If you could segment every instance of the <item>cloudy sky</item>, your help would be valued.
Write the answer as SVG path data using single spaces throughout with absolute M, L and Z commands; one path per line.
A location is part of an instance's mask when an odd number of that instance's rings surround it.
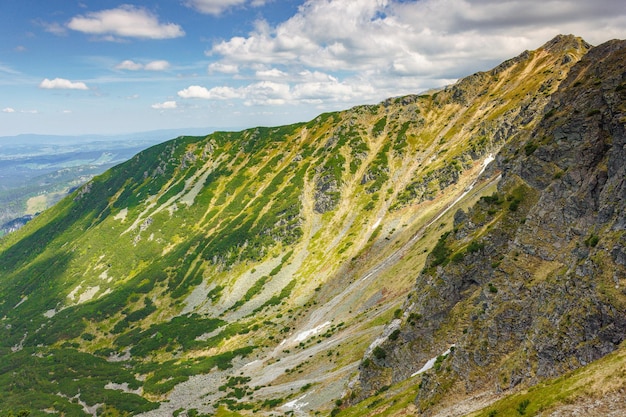
M 348 108 L 357 104 L 376 103 L 388 97 L 414 93 L 451 83 L 463 76 L 489 68 L 528 49 L 535 49 L 559 33 L 572 33 L 595 45 L 614 38 L 626 39 L 626 5 L 620 0 L 187 0 L 0 0 L 0 136 L 28 133 L 70 134 L 95 133 L 124 133 L 169 128 L 194 127 L 242 128 L 257 125 L 275 125 L 309 120 L 321 112 Z

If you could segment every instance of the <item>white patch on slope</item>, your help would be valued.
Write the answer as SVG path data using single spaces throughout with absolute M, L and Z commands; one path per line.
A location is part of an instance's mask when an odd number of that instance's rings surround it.
M 44 317 L 49 318 L 50 318 L 54 317 L 57 313 L 56 309 L 50 309 L 43 313 Z
M 25 296 L 12 308 L 15 309 L 18 307 L 28 299 L 28 296 Z
M 91 300 L 100 289 L 100 286 L 97 286 L 93 287 L 88 287 L 80 296 L 77 304 L 81 304 L 90 300 Z
M 78 295 L 80 291 L 81 291 L 82 287 L 82 282 L 76 286 L 66 297 L 71 300 L 76 302 L 76 304 L 81 304 L 85 302 L 90 301 L 100 289 L 100 285 L 93 287 L 88 287 Z M 76 300 L 77 296 L 78 296 L 78 300 Z
M 286 408 L 291 409 L 295 411 L 299 411 L 304 407 L 310 403 L 306 402 L 301 402 L 301 400 L 305 398 L 308 394 L 305 394 L 300 397 L 296 399 L 284 404 L 281 408 Z
M 439 356 L 446 356 L 450 354 L 451 353 L 451 349 L 455 347 L 455 344 L 453 344 L 445 352 L 438 356 L 430 359 L 426 363 L 421 369 L 411 375 L 411 377 L 413 377 L 432 369 L 436 361 Z
M 122 223 L 125 220 L 128 212 L 128 208 L 124 208 L 117 214 L 112 218 L 115 220 L 120 220 Z
M 330 321 L 328 321 L 312 329 L 306 330 L 301 332 L 297 334 L 294 340 L 296 342 L 301 342 L 318 333 L 324 328 L 330 325 Z

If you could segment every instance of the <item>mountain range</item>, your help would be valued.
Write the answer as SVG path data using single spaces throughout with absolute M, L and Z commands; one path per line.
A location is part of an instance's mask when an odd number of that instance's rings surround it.
M 568 415 L 619 415 L 624 412 L 626 351 L 621 347 L 626 328 L 626 267 L 624 202 L 626 195 L 626 41 L 611 41 L 595 47 L 572 35 L 561 35 L 488 71 L 476 73 L 442 89 L 321 115 L 307 123 L 180 137 L 152 147 L 97 176 L 0 242 L 0 410 L 7 415 L 179 416 L 312 415 L 355 416 Z

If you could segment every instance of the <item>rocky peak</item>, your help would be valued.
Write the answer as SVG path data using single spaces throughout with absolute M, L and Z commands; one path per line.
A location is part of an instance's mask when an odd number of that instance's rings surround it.
M 540 49 L 548 51 L 552 53 L 563 53 L 567 52 L 572 49 L 581 51 L 585 52 L 592 48 L 592 45 L 583 40 L 581 37 L 578 37 L 571 34 L 566 35 L 560 34 L 544 44 Z
M 502 174 L 495 194 L 483 198 L 467 212 L 459 212 L 454 219 L 454 230 L 443 234 L 431 254 L 403 308 L 402 324 L 393 338 L 379 344 L 378 349 L 386 354 L 371 358 L 363 365 L 352 396 L 362 398 L 387 385 L 415 376 L 429 359 L 437 357 L 453 344 L 455 348 L 442 357 L 438 368 L 423 374 L 415 401 L 416 408 L 427 413 L 446 402 L 446 396 L 458 400 L 478 392 L 499 392 L 536 383 L 544 378 L 556 376 L 595 360 L 618 348 L 626 333 L 626 239 L 626 104 L 626 41 L 611 41 L 592 49 L 573 67 L 557 92 L 552 95 L 542 120 L 536 127 L 508 142 L 497 156 L 495 165 L 486 175 Z M 573 49 L 584 50 L 590 46 L 579 38 L 570 35 L 557 37 L 543 46 L 545 50 L 566 54 Z

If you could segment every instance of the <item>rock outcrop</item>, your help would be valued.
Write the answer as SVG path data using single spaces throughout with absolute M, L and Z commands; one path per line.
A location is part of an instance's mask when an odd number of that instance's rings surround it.
M 403 323 L 398 334 L 378 346 L 385 353 L 370 357 L 361 365 L 359 381 L 354 388 L 353 399 L 361 399 L 392 383 L 404 380 L 418 372 L 427 361 L 454 345 L 451 352 L 422 377 L 415 403 L 420 412 L 428 414 L 451 392 L 456 399 L 480 391 L 500 392 L 520 385 L 525 386 L 587 364 L 616 349 L 626 336 L 626 106 L 626 41 L 612 41 L 591 49 L 572 69 L 546 107 L 543 119 L 535 129 L 518 135 L 504 146 L 485 176 L 501 174 L 497 192 L 480 200 L 470 211 L 456 213 L 454 231 L 441 235 L 403 308 Z

